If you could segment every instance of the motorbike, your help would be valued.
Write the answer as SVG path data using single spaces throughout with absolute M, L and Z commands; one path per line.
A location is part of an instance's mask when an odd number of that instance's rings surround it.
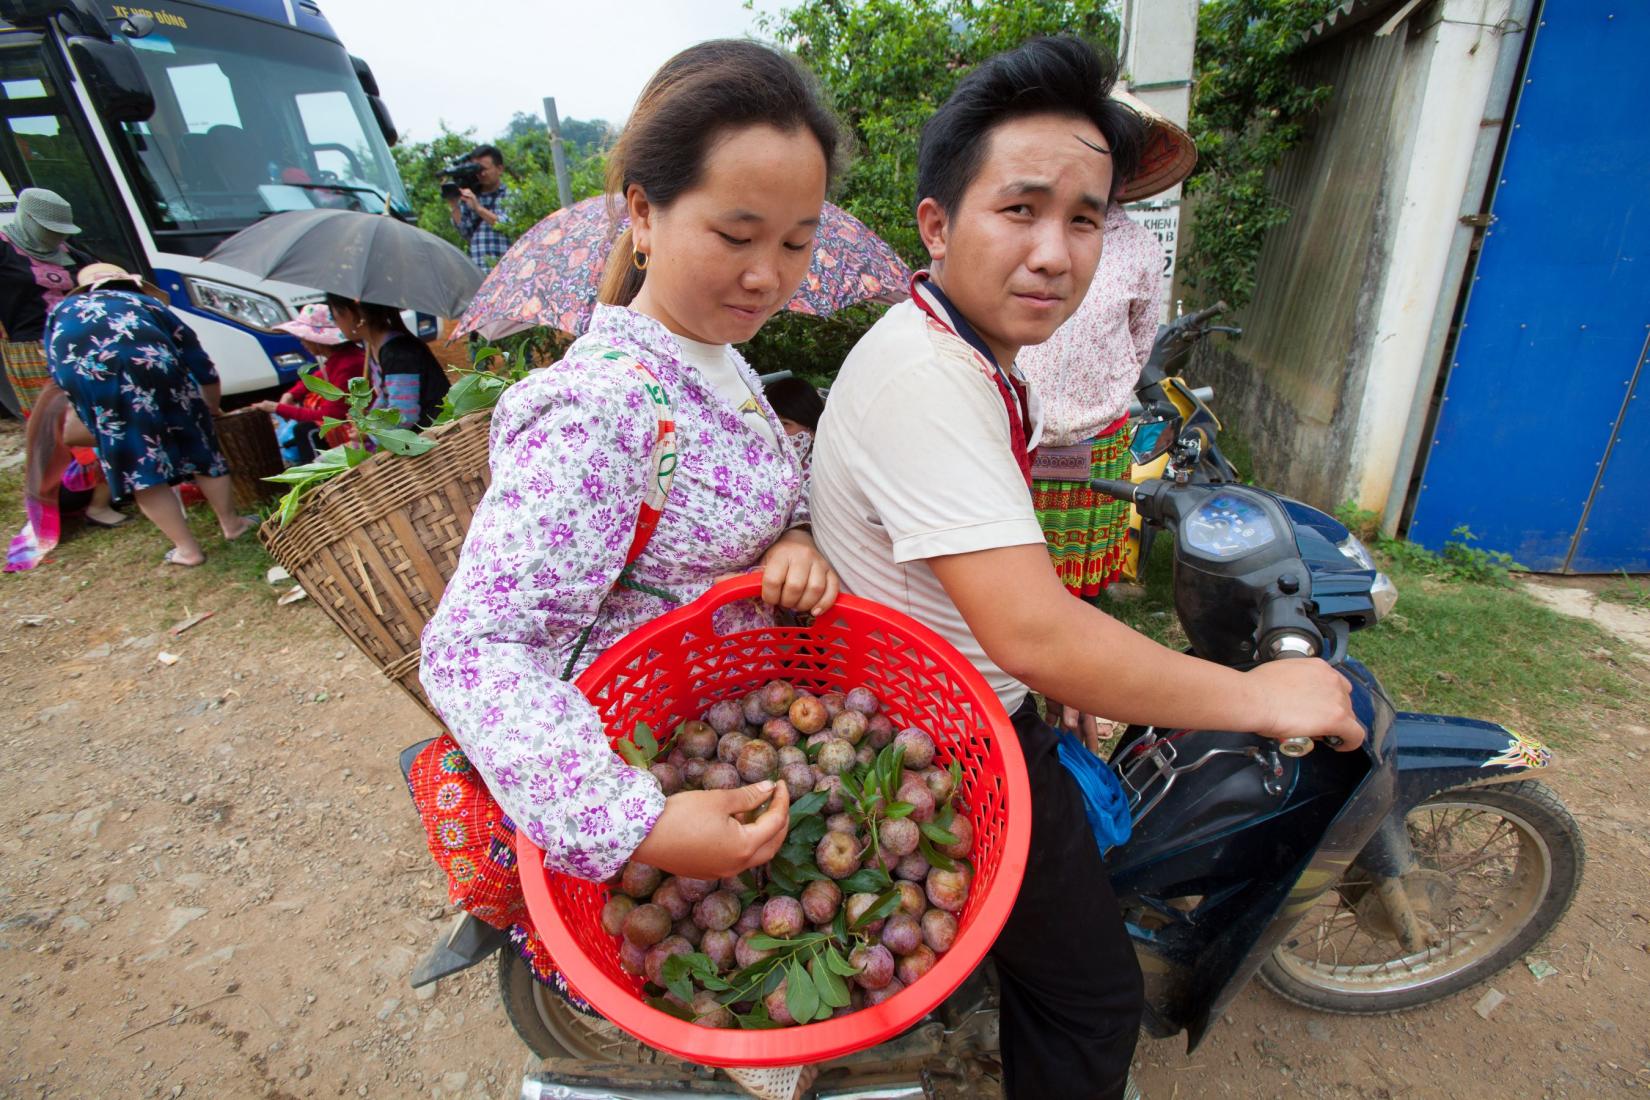
M 1237 471 L 1218 446 L 1219 421 L 1209 406 L 1214 394 L 1211 387 L 1192 387 L 1181 377 L 1194 349 L 1215 332 L 1239 338 L 1242 328 L 1210 323 L 1228 310 L 1222 300 L 1202 310 L 1180 316 L 1159 328 L 1153 347 L 1135 383 L 1135 398 L 1127 412 L 1133 429 L 1131 440 L 1131 481 L 1144 482 L 1161 478 L 1219 483 L 1240 480 Z M 1144 523 L 1137 509 L 1131 509 L 1129 539 L 1122 570 L 1125 579 L 1139 584 L 1150 555 L 1157 527 Z
M 1375 623 L 1392 604 L 1367 551 L 1342 523 L 1317 510 L 1261 488 L 1188 479 L 1092 482 L 1097 492 L 1132 501 L 1144 519 L 1174 541 L 1174 606 L 1194 654 L 1243 670 L 1265 661 L 1321 657 L 1347 679 L 1366 740 L 1355 752 L 1315 751 L 1311 740 L 1274 741 L 1242 732 L 1129 727 L 1109 758 L 1129 800 L 1134 831 L 1106 860 L 1146 980 L 1145 1031 L 1161 1039 L 1185 1032 L 1191 1050 L 1253 977 L 1290 1001 L 1336 1013 L 1387 1013 L 1423 1005 L 1486 980 L 1529 951 L 1558 924 L 1579 887 L 1585 855 L 1580 829 L 1555 794 L 1534 778 L 1553 758 L 1540 742 L 1492 722 L 1398 710 L 1374 674 L 1349 652 L 1350 634 Z M 515 1031 L 542 1061 L 523 1081 L 523 1098 L 738 1096 L 725 1079 L 652 1050 L 605 1021 L 582 1015 L 534 979 L 498 931 L 465 916 L 417 970 L 415 986 L 496 956 L 500 996 Z M 832 1100 L 990 1095 L 998 1068 L 997 993 L 989 961 L 932 1014 L 895 1040 L 824 1065 L 814 1095 Z

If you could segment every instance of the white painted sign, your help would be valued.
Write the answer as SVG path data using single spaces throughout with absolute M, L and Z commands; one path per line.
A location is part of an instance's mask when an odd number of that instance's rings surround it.
M 1170 307 L 1178 241 L 1179 199 L 1149 201 L 1125 205 L 1125 211 L 1133 221 L 1154 233 L 1163 251 L 1162 281 L 1163 285 L 1162 321 L 1168 321 L 1170 314 Z

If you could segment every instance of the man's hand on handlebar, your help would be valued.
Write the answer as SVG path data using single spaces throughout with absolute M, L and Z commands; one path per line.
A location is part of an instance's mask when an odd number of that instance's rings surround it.
M 1360 747 L 1365 738 L 1365 730 L 1354 714 L 1351 704 L 1351 684 L 1325 661 L 1313 658 L 1267 662 L 1244 674 L 1256 689 L 1262 724 L 1253 731 L 1259 735 L 1278 740 L 1299 737 L 1335 739 L 1327 742 L 1338 751 L 1350 751 Z

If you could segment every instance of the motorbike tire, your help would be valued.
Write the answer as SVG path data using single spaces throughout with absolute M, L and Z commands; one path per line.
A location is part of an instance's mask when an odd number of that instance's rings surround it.
M 498 977 L 500 998 L 513 1030 L 535 1055 L 544 1059 L 578 1059 L 607 1063 L 655 1064 L 669 1057 L 639 1042 L 609 1022 L 577 1012 L 559 993 L 537 981 L 527 963 L 508 946 L 498 952 Z
M 1417 816 L 1453 807 L 1497 815 L 1514 829 L 1519 848 L 1514 887 L 1526 894 L 1525 910 L 1482 935 L 1483 943 L 1469 942 L 1471 929 L 1462 931 L 1463 948 L 1456 950 L 1452 934 L 1435 967 L 1431 949 L 1407 960 L 1408 970 L 1394 969 L 1393 963 L 1404 959 L 1403 948 L 1388 934 L 1391 958 L 1352 966 L 1324 965 L 1295 955 L 1291 948 L 1308 938 L 1302 934 L 1278 946 L 1258 971 L 1263 983 L 1285 999 L 1322 1011 L 1340 1014 L 1388 1014 L 1415 1008 L 1454 994 L 1489 979 L 1539 944 L 1564 916 L 1580 884 L 1586 856 L 1579 825 L 1556 795 L 1539 781 L 1527 780 L 1503 785 L 1444 790 L 1412 809 L 1407 819 L 1413 835 Z M 1342 896 L 1338 915 L 1352 915 L 1354 926 L 1363 922 L 1356 905 L 1346 905 L 1346 877 L 1323 896 Z M 1436 876 L 1439 890 L 1454 900 L 1447 871 L 1421 871 Z M 1296 928 L 1298 934 L 1318 909 L 1314 908 Z M 1426 857 L 1418 843 L 1417 856 L 1423 869 Z M 1360 874 L 1355 862 L 1347 875 Z

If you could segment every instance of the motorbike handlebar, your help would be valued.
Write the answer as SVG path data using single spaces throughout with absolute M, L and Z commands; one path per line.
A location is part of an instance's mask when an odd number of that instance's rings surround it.
M 1104 479 L 1093 479 L 1089 484 L 1093 491 L 1109 496 L 1116 500 L 1136 504 L 1140 503 L 1140 491 L 1147 483 L 1136 483 L 1122 480 Z
M 1317 738 L 1302 736 L 1295 736 L 1279 740 L 1277 749 L 1282 755 L 1297 758 L 1310 754 L 1315 748 Z M 1314 656 L 1308 643 L 1300 646 L 1283 646 L 1278 648 L 1272 659 L 1293 659 Z M 1333 749 L 1341 744 L 1341 738 L 1331 735 L 1321 739 Z
M 1189 327 L 1199 325 L 1205 321 L 1224 314 L 1230 308 L 1224 300 L 1219 300 L 1211 305 L 1193 313 L 1183 315 L 1175 320 Z
M 1213 388 L 1209 386 L 1191 388 L 1190 394 L 1206 405 L 1212 403 L 1214 395 Z M 1131 420 L 1143 416 L 1146 408 L 1138 398 L 1130 402 L 1127 415 Z

